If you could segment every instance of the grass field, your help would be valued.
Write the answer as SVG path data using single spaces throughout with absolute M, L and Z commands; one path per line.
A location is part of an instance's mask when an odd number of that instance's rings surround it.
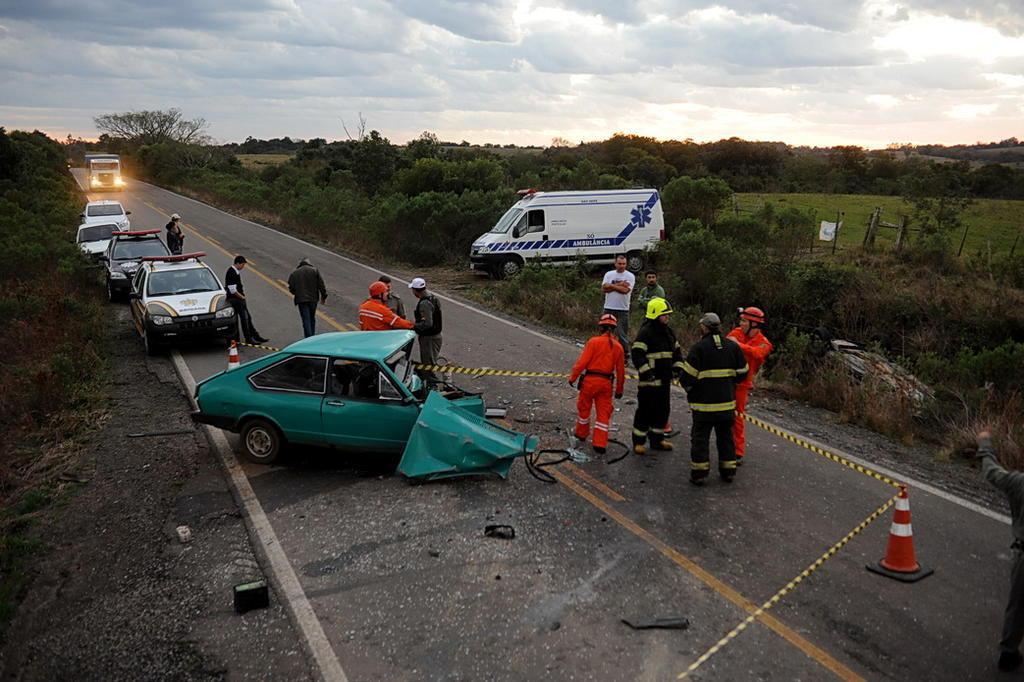
M 741 214 L 758 210 L 767 202 L 774 203 L 778 209 L 793 206 L 804 210 L 813 209 L 817 220 L 835 221 L 837 211 L 844 211 L 843 226 L 839 234 L 839 247 L 861 245 L 872 210 L 876 207 L 882 207 L 882 222 L 897 223 L 899 215 L 909 213 L 910 208 L 900 197 L 868 195 L 780 194 L 737 194 L 737 205 Z M 1024 201 L 978 199 L 965 211 L 965 221 L 969 227 L 964 253 L 987 252 L 991 242 L 992 255 L 1008 254 L 1018 233 L 1024 229 Z M 894 242 L 895 230 L 882 228 L 878 233 L 877 246 L 884 247 Z M 1017 253 L 1024 253 L 1024 238 L 1017 248 Z M 958 247 L 961 235 L 957 234 L 954 239 L 954 248 Z M 818 242 L 824 248 L 830 247 L 830 243 Z M 912 230 L 911 239 L 916 235 Z
M 281 153 L 273 154 L 270 153 L 266 154 L 238 154 L 237 157 L 245 168 L 252 169 L 259 169 L 267 166 L 284 164 L 292 158 L 294 154 Z

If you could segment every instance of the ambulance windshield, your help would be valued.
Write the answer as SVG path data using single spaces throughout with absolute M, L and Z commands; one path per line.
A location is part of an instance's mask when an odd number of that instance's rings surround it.
M 517 208 L 510 208 L 489 232 L 491 233 L 502 234 L 507 233 L 510 228 L 517 220 L 523 212 L 523 209 Z

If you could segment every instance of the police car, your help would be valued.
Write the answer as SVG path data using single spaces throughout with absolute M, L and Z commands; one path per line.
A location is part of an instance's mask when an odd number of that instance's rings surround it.
M 142 258 L 171 255 L 169 251 L 158 235 L 162 230 L 154 229 L 153 230 L 125 231 L 113 232 L 105 253 L 98 260 L 105 264 L 106 272 L 106 284 L 108 299 L 113 302 L 125 296 L 129 292 L 131 282 L 136 273 Z
M 200 260 L 205 253 L 143 257 L 132 281 L 129 300 L 133 324 L 143 340 L 147 354 L 154 355 L 163 346 L 182 340 L 219 338 L 228 341 L 237 335 L 237 324 L 234 310 L 226 300 L 223 286 L 212 270 Z

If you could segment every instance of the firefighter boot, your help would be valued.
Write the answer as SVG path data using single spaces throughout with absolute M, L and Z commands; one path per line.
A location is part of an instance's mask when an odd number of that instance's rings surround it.
M 642 444 L 634 444 L 633 451 L 636 455 L 645 455 L 647 451 L 645 445 L 641 443 Z
M 652 444 L 652 449 L 656 450 L 669 451 L 673 450 L 673 443 L 663 439 Z
M 707 476 L 707 472 L 703 471 L 691 470 L 689 479 L 690 483 L 698 487 L 702 486 Z

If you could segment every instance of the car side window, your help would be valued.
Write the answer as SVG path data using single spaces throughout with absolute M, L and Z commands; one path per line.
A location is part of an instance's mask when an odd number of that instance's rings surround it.
M 543 232 L 545 227 L 544 215 L 544 211 L 539 209 L 530 210 L 527 215 L 527 228 L 526 233 L 536 233 Z
M 327 358 L 314 356 L 295 356 L 271 366 L 253 375 L 249 380 L 253 386 L 260 389 L 323 394 L 325 390 L 325 384 L 327 364 Z
M 146 276 L 146 270 L 141 267 L 135 276 L 133 284 L 133 291 L 140 294 L 144 291 L 144 283 Z
M 380 368 L 376 363 L 365 361 L 343 359 L 339 358 L 332 361 L 330 378 L 331 382 L 330 391 L 331 395 L 375 400 L 381 397 L 379 380 Z

